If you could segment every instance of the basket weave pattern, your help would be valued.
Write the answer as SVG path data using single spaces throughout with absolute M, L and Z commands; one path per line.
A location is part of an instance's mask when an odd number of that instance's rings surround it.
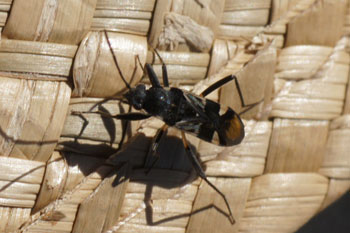
M 185 1 L 157 0 L 0 0 L 0 156 L 0 232 L 261 232 L 294 232 L 312 217 L 350 189 L 350 91 L 348 87 L 350 56 L 350 0 L 191 0 Z M 236 75 L 245 103 L 263 102 L 241 115 L 245 126 L 245 137 L 241 144 L 231 147 L 220 147 L 188 135 L 188 140 L 201 162 L 209 180 L 226 195 L 236 221 L 233 226 L 227 217 L 227 209 L 222 198 L 196 175 L 188 159 L 178 130 L 170 128 L 157 149 L 160 159 L 146 176 L 144 166 L 152 140 L 162 123 L 158 118 L 128 122 L 101 116 L 96 110 L 113 115 L 130 112 L 130 106 L 119 99 L 127 89 L 122 77 L 133 87 L 139 82 L 150 83 L 143 75 L 144 63 L 151 63 L 159 78 L 162 74 L 162 63 L 150 47 L 157 48 L 168 69 L 170 85 L 198 94 L 211 84 L 229 75 Z M 208 98 L 230 107 L 238 113 L 244 111 L 234 81 L 209 94 Z

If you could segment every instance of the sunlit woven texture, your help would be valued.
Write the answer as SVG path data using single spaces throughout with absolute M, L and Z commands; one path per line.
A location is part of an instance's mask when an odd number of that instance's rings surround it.
M 348 0 L 190 0 L 183 1 L 158 0 L 0 0 L 0 26 L 2 30 L 0 50 L 0 232 L 211 232 L 294 232 L 313 216 L 350 189 L 350 123 L 349 58 L 350 11 Z M 200 159 L 208 177 L 228 198 L 236 222 L 233 226 L 227 217 L 227 209 L 222 198 L 195 174 L 184 150 L 179 131 L 170 128 L 167 137 L 162 139 L 157 152 L 161 158 L 147 175 L 143 166 L 153 138 L 162 122 L 154 118 L 129 123 L 112 118 L 103 117 L 95 111 L 107 112 L 113 115 L 133 111 L 128 104 L 120 102 L 120 98 L 127 89 L 121 75 L 133 86 L 140 82 L 148 83 L 147 77 L 143 79 L 143 65 L 152 63 L 158 77 L 162 77 L 161 64 L 150 46 L 157 49 L 167 65 L 171 85 L 198 94 L 211 84 L 229 75 L 236 75 L 246 103 L 263 102 L 240 116 L 244 119 L 246 133 L 242 144 L 232 147 L 219 147 L 188 135 L 189 142 Z M 234 82 L 230 82 L 207 97 L 240 112 L 244 111 Z M 113 59 L 108 40 L 118 64 Z

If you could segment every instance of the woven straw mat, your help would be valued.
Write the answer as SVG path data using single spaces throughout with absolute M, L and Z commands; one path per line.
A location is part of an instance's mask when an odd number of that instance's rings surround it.
M 155 232 L 160 233 L 191 232 L 252 232 L 275 233 L 293 232 L 350 189 L 350 120 L 349 61 L 350 9 L 348 0 L 157 0 L 0 0 L 0 119 L 0 232 Z M 245 104 L 260 103 L 249 109 L 242 106 L 237 85 L 232 80 L 206 97 L 239 112 L 245 127 L 245 137 L 238 146 L 224 147 L 200 140 L 192 135 L 187 135 L 188 143 L 198 158 L 209 180 L 226 196 L 236 222 L 231 224 L 227 207 L 222 197 L 195 173 L 181 139 L 181 131 L 169 127 L 166 137 L 161 137 L 156 155 L 160 157 L 151 170 L 145 168 L 145 163 L 151 159 L 149 152 L 154 136 L 163 123 L 157 118 L 129 122 L 106 116 L 135 111 L 121 98 L 128 89 L 126 83 L 132 87 L 142 81 L 148 88 L 150 81 L 144 74 L 145 63 L 151 64 L 162 84 L 162 63 L 154 51 L 158 51 L 167 68 L 170 85 L 198 95 L 214 82 L 235 74 Z

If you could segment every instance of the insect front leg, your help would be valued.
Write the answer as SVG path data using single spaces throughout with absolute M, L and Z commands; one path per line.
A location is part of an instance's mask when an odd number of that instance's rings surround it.
M 184 132 L 182 132 L 182 140 L 185 148 L 190 160 L 191 160 L 192 164 L 196 171 L 199 176 L 210 186 L 224 199 L 226 205 L 229 212 L 229 218 L 231 223 L 234 224 L 235 222 L 230 206 L 225 195 L 213 184 L 208 180 L 206 175 L 201 166 L 196 156 L 190 148 L 186 138 Z

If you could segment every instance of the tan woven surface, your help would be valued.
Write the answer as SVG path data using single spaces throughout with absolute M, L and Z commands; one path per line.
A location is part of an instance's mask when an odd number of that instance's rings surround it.
M 348 0 L 191 0 L 185 1 L 157 0 L 58 0 L 0 0 L 0 87 L 0 232 L 242 232 L 258 232 L 275 233 L 294 232 L 313 216 L 350 189 L 350 92 L 348 87 L 350 56 L 350 8 Z M 188 135 L 188 140 L 199 157 L 209 179 L 226 195 L 236 221 L 233 226 L 227 217 L 227 209 L 222 198 L 196 175 L 184 149 L 179 131 L 170 128 L 167 137 L 162 140 L 158 149 L 161 158 L 148 175 L 143 167 L 152 139 L 162 122 L 154 118 L 129 123 L 87 112 L 91 109 L 108 112 L 113 115 L 130 111 L 130 106 L 120 101 L 123 92 L 127 90 L 121 75 L 133 86 L 139 82 L 149 83 L 143 76 L 143 67 L 147 63 L 151 63 L 160 78 L 162 65 L 149 46 L 156 48 L 167 65 L 171 85 L 199 94 L 212 83 L 228 75 L 236 75 L 246 103 L 253 103 L 263 99 L 262 103 L 242 115 L 246 133 L 242 143 L 232 147 L 219 147 Z M 243 111 L 235 84 L 230 82 L 207 97 L 239 112 Z M 118 70 L 112 56 L 111 48 L 117 59 Z

